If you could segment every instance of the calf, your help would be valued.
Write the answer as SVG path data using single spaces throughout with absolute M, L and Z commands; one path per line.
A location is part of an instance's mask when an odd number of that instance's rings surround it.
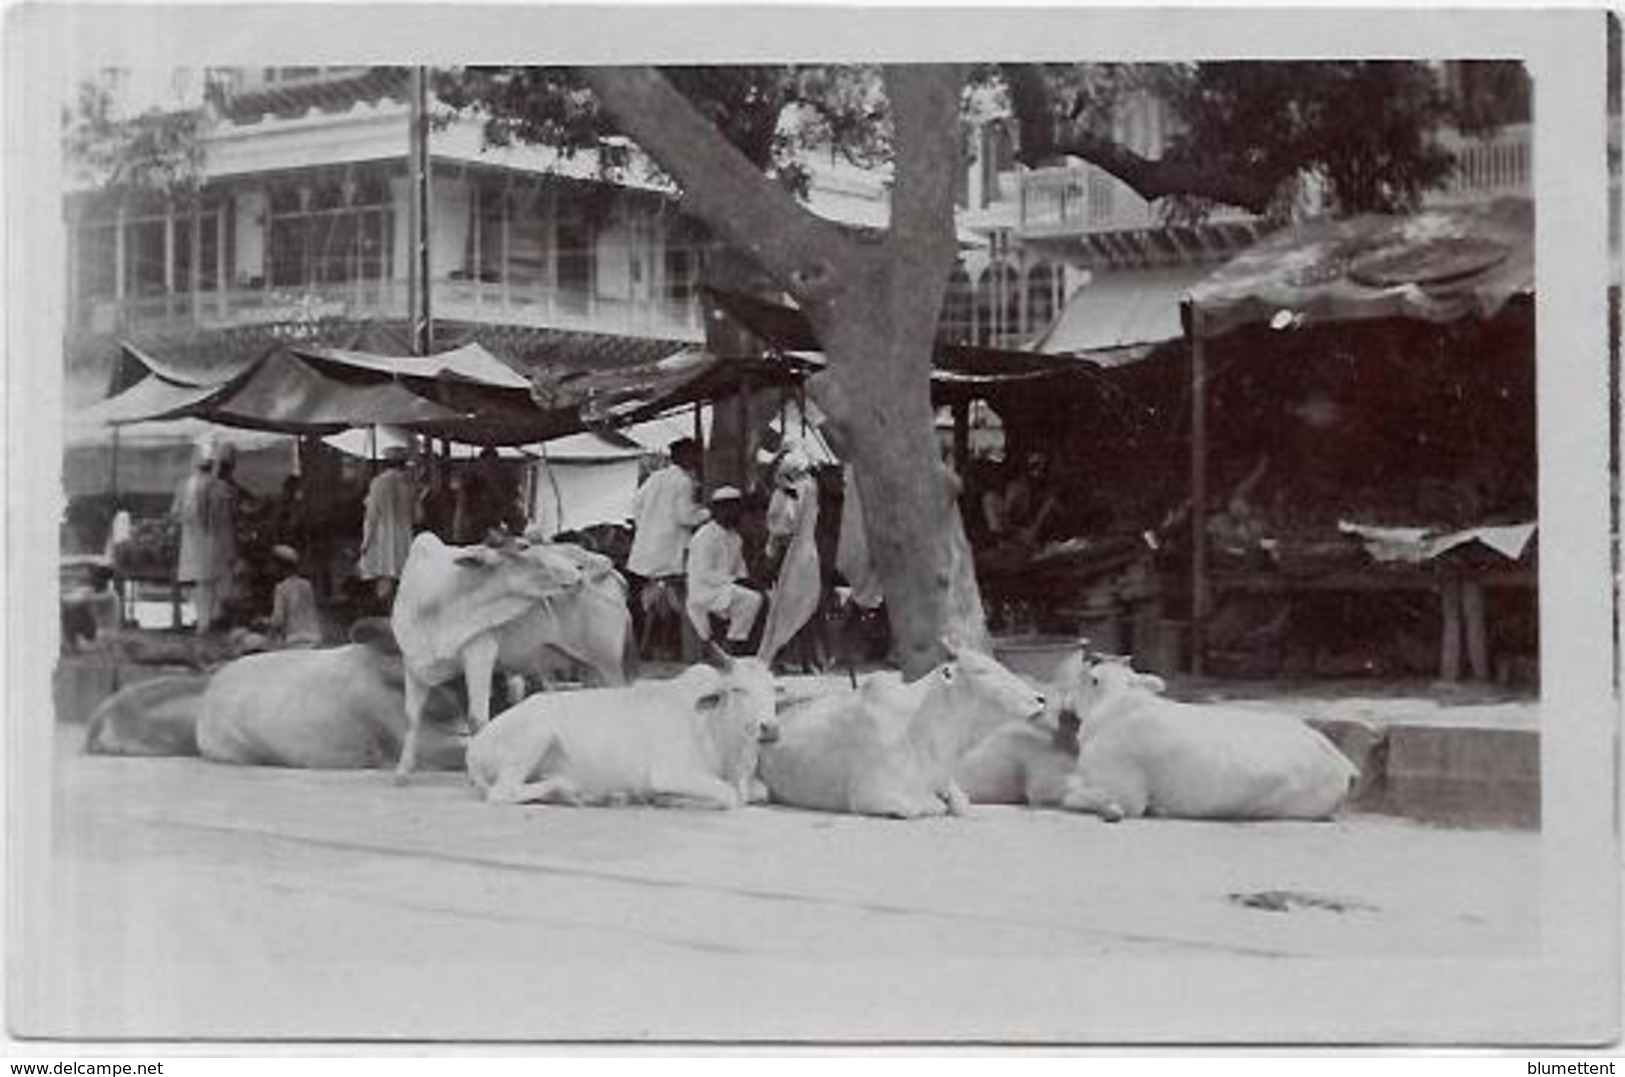
M 768 667 L 756 658 L 727 659 L 722 670 L 695 665 L 671 681 L 534 696 L 500 715 L 472 738 L 467 755 L 468 776 L 490 802 L 584 804 L 681 801 L 728 809 L 746 802 L 760 744 L 776 737 L 774 686 Z
M 968 799 L 953 778 L 956 761 L 993 715 L 996 720 L 1029 719 L 1043 713 L 1044 697 L 987 655 L 949 650 L 950 660 L 915 682 L 905 685 L 896 674 L 878 674 L 856 689 L 819 696 L 789 707 L 781 716 L 781 740 L 763 751 L 759 771 L 773 801 L 818 810 L 907 818 L 965 812 Z
M 1251 819 L 1318 819 L 1328 817 L 1344 803 L 1358 777 L 1358 771 L 1328 739 L 1293 716 L 1231 707 L 1181 703 L 1161 698 L 1162 680 L 1133 671 L 1125 662 L 1106 661 L 1089 667 L 1075 701 L 1081 722 L 1077 763 L 1059 802 L 1064 809 L 1097 814 L 1111 822 L 1126 816 Z

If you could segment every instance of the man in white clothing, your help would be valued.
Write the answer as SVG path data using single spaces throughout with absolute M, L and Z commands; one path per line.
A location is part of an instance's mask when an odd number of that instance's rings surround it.
M 710 516 L 696 497 L 696 477 L 700 457 L 698 445 L 692 439 L 684 438 L 670 444 L 671 465 L 652 474 L 635 493 L 632 508 L 635 532 L 627 563 L 628 572 L 646 579 L 680 576 L 684 573 L 684 559 L 692 532 Z
M 696 531 L 689 545 L 687 564 L 687 614 L 702 641 L 711 639 L 710 615 L 722 615 L 728 618 L 727 637 L 731 650 L 741 654 L 763 602 L 761 594 L 737 582 L 749 575 L 743 554 L 743 542 L 737 530 L 742 500 L 740 490 L 724 485 L 711 496 L 712 519 Z

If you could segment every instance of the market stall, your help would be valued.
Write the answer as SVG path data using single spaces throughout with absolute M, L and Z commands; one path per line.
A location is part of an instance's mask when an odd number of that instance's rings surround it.
M 1486 589 L 1534 590 L 1533 291 L 1533 208 L 1528 200 L 1509 198 L 1490 203 L 1427 210 L 1412 215 L 1313 220 L 1268 237 L 1191 289 L 1184 311 L 1190 342 L 1190 465 L 1189 578 L 1192 669 L 1202 673 L 1211 656 L 1218 601 L 1228 595 L 1418 594 L 1438 607 L 1437 671 L 1448 680 L 1459 675 L 1463 650 L 1476 678 L 1492 675 Z M 1253 473 L 1298 464 L 1284 441 L 1240 478 L 1215 476 L 1213 426 L 1248 393 L 1232 385 L 1228 401 L 1216 401 L 1214 356 L 1233 362 L 1237 343 L 1301 360 L 1296 383 L 1305 388 L 1281 404 L 1293 410 L 1303 456 L 1315 455 L 1314 438 L 1337 443 L 1343 458 L 1323 468 L 1321 504 L 1342 514 L 1332 528 L 1323 517 L 1310 528 L 1284 528 L 1263 509 Z M 1380 557 L 1378 536 L 1411 535 L 1406 557 Z M 1509 526 L 1520 542 L 1485 541 L 1489 525 Z M 1233 619 L 1269 623 L 1258 607 Z M 1346 356 L 1341 363 L 1312 362 L 1320 353 Z M 1389 475 L 1368 462 L 1390 460 Z M 1254 403 L 1266 377 L 1250 386 Z

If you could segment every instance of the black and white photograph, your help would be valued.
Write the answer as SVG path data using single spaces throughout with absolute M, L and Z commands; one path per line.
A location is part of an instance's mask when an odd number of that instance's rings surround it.
M 1618 1047 L 1620 1030 L 1619 383 L 1620 25 L 1600 10 L 587 7 L 53 3 L 6 11 L 7 1022 L 14 1049 L 92 1042 L 793 1046 L 1384 1045 Z

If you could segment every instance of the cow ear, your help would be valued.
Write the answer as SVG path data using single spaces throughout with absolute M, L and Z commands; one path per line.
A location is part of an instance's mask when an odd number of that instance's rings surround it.
M 453 561 L 458 566 L 470 568 L 492 568 L 500 559 L 500 553 L 482 545 L 464 549 L 454 556 Z
M 959 656 L 959 649 L 946 635 L 939 638 L 939 643 L 951 660 L 956 660 Z
M 1156 694 L 1163 694 L 1166 690 L 1166 682 L 1158 675 L 1146 673 L 1140 673 L 1135 676 L 1135 685 Z

